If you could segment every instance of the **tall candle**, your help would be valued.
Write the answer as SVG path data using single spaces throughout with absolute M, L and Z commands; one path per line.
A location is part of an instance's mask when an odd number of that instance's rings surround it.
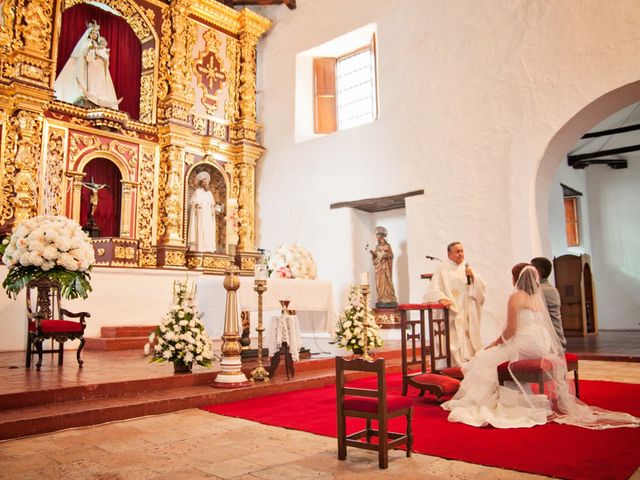
M 257 264 L 255 265 L 254 274 L 255 280 L 266 280 L 267 278 L 266 273 L 267 275 L 267 270 L 265 265 L 261 264 Z
M 361 285 L 369 285 L 368 274 L 368 272 L 363 272 L 361 275 L 361 282 L 360 280 Z

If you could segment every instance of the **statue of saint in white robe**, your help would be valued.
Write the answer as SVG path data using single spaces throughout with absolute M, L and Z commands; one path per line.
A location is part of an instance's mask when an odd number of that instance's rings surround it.
M 120 101 L 117 97 L 109 69 L 109 51 L 106 40 L 99 33 L 99 26 L 91 23 L 76 45 L 69 59 L 61 71 L 54 85 L 55 98 L 68 103 L 77 104 L 84 98 L 96 105 L 117 110 Z
M 452 362 L 453 366 L 459 366 L 468 361 L 483 348 L 482 344 L 480 327 L 482 307 L 485 299 L 485 285 L 481 278 L 476 274 L 470 284 L 467 284 L 467 280 L 464 263 L 457 264 L 447 259 L 433 275 L 424 300 L 430 303 L 436 303 L 443 299 L 449 299 L 452 303 L 449 309 L 450 341 Z
M 192 251 L 203 252 L 215 252 L 217 240 L 216 235 L 216 211 L 220 209 L 216 205 L 212 194 L 209 190 L 205 190 L 202 186 L 198 186 L 191 198 L 189 203 L 190 207 L 188 228 L 187 243 L 188 249 Z

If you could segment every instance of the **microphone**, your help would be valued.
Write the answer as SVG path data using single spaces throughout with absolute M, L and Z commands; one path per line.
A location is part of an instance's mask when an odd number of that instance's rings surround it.
M 471 277 L 470 275 L 466 275 L 467 281 L 467 285 L 470 285 L 471 283 Z M 470 266 L 469 263 L 465 263 L 465 269 L 469 267 Z
M 441 260 L 437 257 L 432 256 L 428 255 L 426 255 L 425 258 L 429 260 L 439 261 Z

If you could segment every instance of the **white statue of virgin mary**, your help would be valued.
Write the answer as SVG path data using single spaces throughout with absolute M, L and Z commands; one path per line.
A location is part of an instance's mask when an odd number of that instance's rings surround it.
M 117 110 L 121 100 L 117 98 L 114 86 L 109 71 L 109 52 L 106 39 L 100 35 L 100 27 L 95 21 L 88 24 L 87 29 L 76 45 L 69 59 L 61 71 L 54 85 L 55 97 L 65 102 L 76 104 L 84 97 L 96 105 Z

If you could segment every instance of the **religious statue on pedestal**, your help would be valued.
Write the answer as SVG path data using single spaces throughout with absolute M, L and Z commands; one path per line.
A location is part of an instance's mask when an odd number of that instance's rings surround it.
M 96 106 L 105 107 L 117 110 L 121 99 L 117 98 L 109 70 L 109 52 L 106 39 L 100 35 L 100 27 L 95 21 L 87 24 L 87 29 L 76 45 L 69 59 L 61 71 L 54 85 L 55 98 L 66 102 L 86 106 L 87 100 L 90 106 Z
M 377 242 L 375 250 L 370 250 L 375 270 L 375 278 L 377 297 L 376 308 L 396 308 L 398 304 L 392 277 L 392 270 L 394 254 L 390 245 L 386 240 L 387 234 L 386 228 L 382 227 L 376 227 L 375 231 Z
M 196 174 L 196 188 L 191 197 L 189 204 L 189 219 L 187 239 L 187 246 L 190 251 L 205 252 L 215 252 L 217 243 L 216 228 L 216 214 L 223 212 L 223 206 L 216 204 L 212 193 L 209 189 L 211 177 L 208 172 L 203 170 Z

